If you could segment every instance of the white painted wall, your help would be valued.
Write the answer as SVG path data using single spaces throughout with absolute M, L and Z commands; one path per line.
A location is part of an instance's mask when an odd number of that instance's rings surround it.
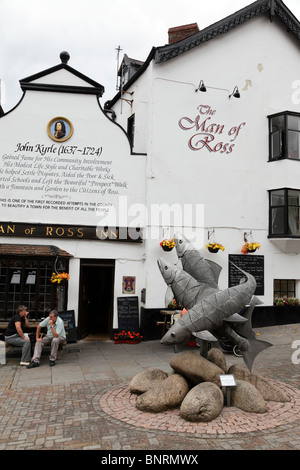
M 145 156 L 132 154 L 127 136 L 122 128 L 110 120 L 103 112 L 95 95 L 34 91 L 26 92 L 20 104 L 11 112 L 2 117 L 0 121 L 0 199 L 1 221 L 66 225 L 109 226 L 142 226 L 142 222 L 136 214 L 128 222 L 127 211 L 135 202 L 145 205 Z M 117 308 L 116 298 L 122 295 L 122 275 L 137 276 L 136 295 L 140 296 L 140 291 L 144 283 L 144 245 L 132 243 L 60 238 L 36 238 L 28 236 L 24 238 L 9 238 L 2 236 L 1 241 L 7 243 L 49 244 L 56 245 L 74 256 L 70 261 L 70 274 L 68 302 L 68 309 L 74 309 L 77 322 L 78 312 L 80 259 L 116 259 L 115 276 L 114 327 L 117 327 Z M 55 142 L 48 136 L 47 129 L 48 122 L 59 115 L 70 120 L 74 128 L 73 134 L 70 139 L 64 142 Z M 45 83 L 54 85 L 89 86 L 86 82 L 64 70 L 60 70 L 47 76 L 34 80 L 33 83 Z
M 240 254 L 244 240 L 244 233 L 252 230 L 254 240 L 261 244 L 261 248 L 256 254 L 265 256 L 265 295 L 260 298 L 267 305 L 273 305 L 273 279 L 300 279 L 300 243 L 293 245 L 294 252 L 290 255 L 283 252 L 268 239 L 268 221 L 269 213 L 268 190 L 282 187 L 299 188 L 300 162 L 292 161 L 268 162 L 268 115 L 286 110 L 299 112 L 299 104 L 295 100 L 294 81 L 300 76 L 299 45 L 293 35 L 287 33 L 284 25 L 277 19 L 271 24 L 268 15 L 262 15 L 241 26 L 164 63 L 156 64 L 152 61 L 146 72 L 137 80 L 129 91 L 134 91 L 133 113 L 143 103 L 147 111 L 142 120 L 136 112 L 136 130 L 148 144 L 146 200 L 148 212 L 154 203 L 204 205 L 204 242 L 206 242 L 208 229 L 215 228 L 215 241 L 225 245 L 226 250 L 213 255 L 204 250 L 207 257 L 219 263 L 223 268 L 220 278 L 220 288 L 228 288 L 228 254 Z M 155 266 L 157 257 L 161 256 L 176 262 L 175 252 L 164 254 L 158 247 L 159 240 L 149 240 L 147 244 L 147 307 L 161 307 L 166 287 Z M 222 132 L 210 132 L 214 139 L 210 144 L 211 149 L 216 144 L 223 150 L 221 143 L 234 144 L 230 153 L 212 152 L 203 144 L 196 142 L 204 139 L 205 135 L 193 136 L 201 133 L 201 124 L 206 131 L 212 123 L 224 126 Z M 127 114 L 119 114 L 120 103 L 116 103 L 117 122 L 126 127 Z M 190 118 L 190 127 L 199 115 L 198 128 L 183 130 L 178 123 L 187 126 Z M 241 95 L 241 99 L 227 98 L 237 84 Z M 207 93 L 195 92 L 201 79 L 207 87 Z M 198 108 L 202 105 L 208 107 L 212 114 L 200 114 Z M 191 143 L 197 150 L 191 150 L 188 143 L 192 137 Z M 195 222 L 200 234 L 203 227 Z

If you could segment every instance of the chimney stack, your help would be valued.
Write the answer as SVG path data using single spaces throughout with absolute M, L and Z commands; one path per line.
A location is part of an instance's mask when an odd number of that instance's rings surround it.
M 169 44 L 172 44 L 188 37 L 200 31 L 197 23 L 191 23 L 193 24 L 184 25 L 176 27 L 170 28 L 169 28 L 168 32 L 169 40 Z

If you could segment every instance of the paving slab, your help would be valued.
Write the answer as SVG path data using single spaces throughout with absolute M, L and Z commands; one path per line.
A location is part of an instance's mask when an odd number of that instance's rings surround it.
M 136 397 L 128 392 L 128 384 L 132 377 L 142 370 L 150 368 L 158 368 L 171 372 L 169 361 L 175 355 L 174 348 L 161 345 L 159 341 L 143 342 L 137 345 L 117 345 L 110 341 L 80 341 L 67 345 L 54 368 L 49 366 L 47 357 L 42 357 L 40 368 L 27 369 L 19 365 L 19 357 L 9 357 L 6 365 L 0 365 L 0 450 L 46 450 L 131 451 L 193 451 L 197 453 L 203 450 L 300 450 L 300 364 L 293 361 L 297 350 L 293 347 L 294 341 L 300 341 L 300 324 L 255 329 L 257 339 L 268 341 L 275 345 L 261 352 L 254 363 L 253 371 L 259 373 L 280 385 L 293 399 L 290 405 L 277 405 L 272 402 L 267 416 L 252 416 L 233 407 L 225 408 L 219 419 L 206 425 L 193 426 L 179 419 L 177 409 L 160 415 L 138 412 L 134 405 Z M 232 354 L 226 354 L 227 365 L 244 362 Z

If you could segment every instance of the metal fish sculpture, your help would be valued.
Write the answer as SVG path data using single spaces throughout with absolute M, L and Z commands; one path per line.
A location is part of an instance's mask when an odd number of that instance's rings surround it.
M 225 337 L 233 342 L 241 352 L 245 363 L 249 370 L 251 371 L 256 354 L 273 345 L 264 341 L 258 341 L 251 327 L 251 317 L 254 307 L 262 302 L 257 297 L 253 297 L 250 305 L 245 307 L 239 314 L 234 314 L 224 320 L 223 325 L 219 328 L 213 331 L 213 335 L 207 331 L 193 333 L 196 338 L 204 340 L 206 342 L 211 342 L 223 339 Z M 205 350 L 206 345 L 202 345 L 202 349 Z
M 204 258 L 199 250 L 196 249 L 193 244 L 180 233 L 176 233 L 174 237 L 175 241 L 175 245 L 177 253 L 179 259 L 181 259 L 183 269 L 197 280 L 212 288 L 219 290 L 218 285 L 219 276 L 222 268 L 218 264 Z
M 200 282 L 196 281 L 193 277 L 178 266 L 173 265 L 162 259 L 158 259 L 158 264 L 161 272 L 167 285 L 172 289 L 173 296 L 184 308 L 189 309 L 197 302 L 201 300 L 206 292 L 206 285 Z M 213 287 L 212 292 L 214 292 L 217 290 Z
M 224 322 L 237 313 L 242 310 L 244 306 L 250 304 L 256 287 L 256 283 L 255 279 L 252 275 L 241 270 L 246 278 L 246 282 L 237 286 L 231 287 L 222 291 L 215 292 L 198 301 L 194 301 L 194 305 L 188 308 L 188 312 L 176 322 L 173 325 L 164 336 L 161 341 L 162 344 L 176 344 L 181 343 L 190 339 L 192 333 L 208 331 L 209 332 L 216 332 L 217 335 L 224 334 L 234 339 L 237 345 L 239 343 L 243 353 L 243 357 L 247 367 L 251 370 L 254 359 L 259 352 L 264 349 L 271 346 L 271 343 L 249 339 L 247 344 L 228 324 L 225 328 Z M 176 268 L 163 260 L 158 260 L 159 268 L 167 284 L 171 285 L 175 295 L 182 279 L 182 273 L 180 273 L 180 268 Z M 178 291 L 184 301 L 184 291 L 181 286 Z M 185 306 L 179 299 L 178 300 Z
M 222 268 L 216 263 L 209 260 L 205 260 L 200 251 L 195 248 L 189 240 L 185 238 L 182 234 L 176 233 L 174 237 L 175 239 L 175 245 L 178 257 L 180 259 L 184 272 L 192 276 L 197 281 L 200 283 L 201 291 L 197 293 L 197 300 L 199 300 L 214 292 L 219 291 L 218 284 L 219 276 Z M 177 301 L 179 301 L 170 284 L 168 286 L 165 297 L 165 305 L 167 306 L 175 297 Z

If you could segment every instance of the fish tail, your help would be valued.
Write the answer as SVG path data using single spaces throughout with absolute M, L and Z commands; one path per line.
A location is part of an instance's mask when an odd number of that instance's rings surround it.
M 248 340 L 249 344 L 249 348 L 246 350 L 242 351 L 243 358 L 246 365 L 250 371 L 251 371 L 255 357 L 261 352 L 265 349 L 270 348 L 268 347 L 274 346 L 270 343 L 265 341 L 253 340 L 249 339 L 251 340 Z

